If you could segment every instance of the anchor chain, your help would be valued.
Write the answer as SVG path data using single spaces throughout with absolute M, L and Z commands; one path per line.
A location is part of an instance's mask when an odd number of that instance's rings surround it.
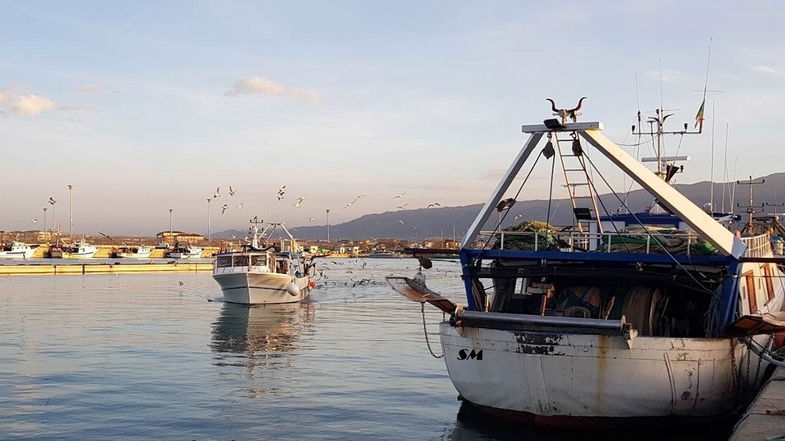
M 425 310 L 424 307 L 425 301 L 421 302 L 421 310 L 423 322 L 423 326 L 424 334 L 428 350 L 433 357 L 438 359 L 444 357 L 444 353 L 440 354 L 441 355 L 436 355 L 432 349 L 430 344 L 426 324 Z

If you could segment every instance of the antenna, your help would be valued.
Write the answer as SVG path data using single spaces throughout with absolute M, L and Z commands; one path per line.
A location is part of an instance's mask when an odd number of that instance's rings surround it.
M 702 132 L 703 125 L 705 104 L 706 100 L 706 96 L 708 89 L 708 77 L 710 64 L 711 52 L 712 38 L 710 38 L 708 51 L 706 71 L 702 101 L 702 103 L 695 117 L 696 121 L 695 125 L 698 127 L 698 133 Z
M 748 221 L 745 227 L 749 233 L 753 233 L 754 231 L 752 223 L 753 219 L 753 214 L 757 213 L 754 208 L 759 207 L 762 209 L 765 205 L 755 206 L 753 204 L 753 185 L 760 185 L 765 183 L 765 179 L 761 179 L 757 181 L 753 180 L 752 176 L 750 176 L 748 181 L 736 181 L 737 184 L 744 185 L 749 185 L 749 204 L 745 206 L 737 205 L 740 208 L 745 208 L 748 215 Z

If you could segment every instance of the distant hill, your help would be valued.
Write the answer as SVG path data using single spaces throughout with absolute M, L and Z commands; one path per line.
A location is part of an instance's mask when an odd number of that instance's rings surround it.
M 465 206 L 393 211 L 365 215 L 351 221 L 330 226 L 330 235 L 332 240 L 343 239 L 352 240 L 370 238 L 422 239 L 442 236 L 451 238 L 454 230 L 459 239 L 467 229 L 484 204 L 474 204 Z M 759 205 L 765 202 L 777 203 L 785 199 L 785 173 L 777 173 L 763 177 L 765 184 L 754 186 L 755 204 Z M 547 211 L 548 200 L 517 201 L 506 217 L 505 226 L 525 220 L 545 220 Z M 710 200 L 710 184 L 707 180 L 692 184 L 677 184 L 675 187 L 688 198 L 701 207 Z M 557 225 L 568 225 L 572 223 L 572 210 L 568 199 L 553 199 L 551 222 Z M 636 190 L 629 193 L 626 198 L 626 204 L 633 211 L 643 210 L 651 204 L 652 198 L 645 190 Z M 289 228 L 297 238 L 308 240 L 326 238 L 326 227 L 323 225 Z M 612 194 L 604 194 L 601 199 L 607 210 L 612 212 L 621 207 L 617 197 Z M 736 185 L 735 200 L 743 206 L 748 204 L 748 186 Z M 722 208 L 722 199 L 723 183 L 714 183 L 715 212 Z M 230 238 L 232 234 L 239 238 L 246 236 L 245 231 L 230 230 L 213 234 L 213 237 L 221 237 Z M 733 182 L 727 185 L 725 208 L 730 211 L 730 193 L 733 187 Z M 765 212 L 773 212 L 768 206 Z M 785 207 L 780 207 L 778 211 L 785 211 Z M 745 210 L 736 208 L 737 213 Z M 624 194 L 618 194 L 624 200 Z M 513 220 L 519 215 L 519 219 Z

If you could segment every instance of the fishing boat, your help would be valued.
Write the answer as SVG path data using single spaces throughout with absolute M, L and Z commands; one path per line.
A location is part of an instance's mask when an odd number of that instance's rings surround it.
M 427 287 L 422 270 L 415 277 L 391 276 L 386 279 L 395 290 L 413 301 L 435 305 L 450 317 L 439 324 L 443 359 L 460 399 L 481 410 L 547 426 L 617 426 L 693 422 L 724 417 L 744 407 L 758 389 L 770 365 L 781 364 L 772 355 L 772 334 L 785 331 L 783 257 L 773 254 L 771 230 L 753 225 L 752 216 L 743 231 L 732 231 L 669 184 L 677 171 L 676 158 L 662 155 L 664 135 L 700 133 L 686 129 L 665 131 L 665 114 L 659 110 L 648 122 L 650 139 L 657 152 L 656 170 L 652 171 L 605 136 L 601 122 L 577 122 L 577 109 L 552 109 L 560 118 L 521 127 L 530 136 L 469 228 L 459 251 L 467 305 L 458 305 Z M 502 230 L 500 226 L 538 162 L 562 173 L 551 173 L 551 188 L 566 188 L 572 204 L 574 224 L 564 228 L 533 222 Z M 605 159 L 651 194 L 654 202 L 647 212 L 634 212 L 616 191 L 599 197 L 596 186 L 609 183 L 597 162 Z M 504 199 L 516 178 L 529 157 L 536 157 L 513 197 Z M 421 269 L 431 265 L 420 250 Z M 605 210 L 611 203 L 622 208 L 618 213 Z
M 214 262 L 213 277 L 220 286 L 226 302 L 245 304 L 274 304 L 299 302 L 307 298 L 315 284 L 310 279 L 310 274 L 313 268 L 310 255 L 303 252 L 298 243 L 282 223 L 278 222 L 268 224 L 262 232 L 258 230 L 257 221 L 253 220 L 249 230 L 251 242 L 243 246 L 243 250 L 226 252 L 217 254 Z M 270 243 L 273 234 L 279 228 L 287 238 L 261 248 L 260 243 Z
M 31 258 L 36 248 L 38 248 L 38 245 L 33 245 L 31 246 L 21 242 L 14 241 L 0 249 L 0 258 L 5 259 L 27 259 Z
M 177 244 L 172 251 L 170 251 L 167 255 L 172 258 L 179 259 L 183 259 L 200 258 L 203 252 L 203 248 L 188 244 L 184 246 Z
M 61 254 L 58 257 L 66 259 L 89 259 L 94 257 L 98 249 L 96 246 L 89 244 L 83 237 L 82 239 L 69 245 L 64 246 L 59 250 Z M 51 257 L 55 257 L 54 253 Z
M 152 252 L 152 248 L 145 246 L 140 246 L 136 247 L 122 247 L 115 252 L 115 256 L 118 258 L 143 259 L 149 259 Z

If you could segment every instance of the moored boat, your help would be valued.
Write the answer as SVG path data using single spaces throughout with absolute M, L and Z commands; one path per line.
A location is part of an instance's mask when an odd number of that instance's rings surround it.
M 203 248 L 192 245 L 176 245 L 174 249 L 167 254 L 167 256 L 172 258 L 179 259 L 183 259 L 200 258 L 203 252 Z
M 140 246 L 136 247 L 123 247 L 119 249 L 114 253 L 117 258 L 142 259 L 149 259 L 152 252 L 152 250 L 150 247 L 144 246 Z
M 93 258 L 97 251 L 97 247 L 88 243 L 83 237 L 82 239 L 76 242 L 62 248 L 60 257 L 66 259 L 88 259 Z
M 450 378 L 462 399 L 483 410 L 547 425 L 617 425 L 692 421 L 722 417 L 744 406 L 764 378 L 767 366 L 776 362 L 769 354 L 772 333 L 785 331 L 783 257 L 774 254 L 769 231 L 748 221 L 744 234 L 735 234 L 668 184 L 679 168 L 658 149 L 657 170 L 652 172 L 602 134 L 602 123 L 574 121 L 577 109 L 555 110 L 563 119 L 522 127 L 530 136 L 463 239 L 460 251 L 467 306 L 459 306 L 427 288 L 422 277 L 387 277 L 392 288 L 411 299 L 432 304 L 451 316 L 439 325 L 444 358 Z M 571 228 L 557 229 L 549 224 L 529 222 L 502 231 L 499 224 L 516 197 L 504 199 L 509 187 L 544 136 L 548 140 L 535 161 L 560 161 L 575 217 Z M 598 197 L 596 184 L 607 181 L 592 160 L 601 158 L 597 151 L 651 194 L 656 202 L 647 213 L 634 213 L 620 196 L 612 201 L 622 206 L 623 214 L 608 213 L 605 207 L 609 200 Z M 657 110 L 651 134 L 661 148 L 666 115 Z M 495 212 L 499 212 L 499 221 L 489 233 L 481 230 Z M 577 187 L 589 191 L 578 195 Z M 678 135 L 690 134 L 686 127 Z
M 31 246 L 21 242 L 15 241 L 9 244 L 1 249 L 0 250 L 0 259 L 27 259 L 31 258 L 35 250 L 40 245 L 33 245 Z
M 310 273 L 312 269 L 311 259 L 308 253 L 304 253 L 294 238 L 282 223 L 270 223 L 260 235 L 255 221 L 253 225 L 250 229 L 252 243 L 244 245 L 242 250 L 220 253 L 215 256 L 213 277 L 220 286 L 226 302 L 245 304 L 271 304 L 299 302 L 308 297 L 314 284 L 310 281 Z M 258 237 L 263 236 L 265 243 L 269 242 L 272 235 L 279 227 L 289 239 L 280 241 L 280 245 L 275 244 L 260 249 Z

